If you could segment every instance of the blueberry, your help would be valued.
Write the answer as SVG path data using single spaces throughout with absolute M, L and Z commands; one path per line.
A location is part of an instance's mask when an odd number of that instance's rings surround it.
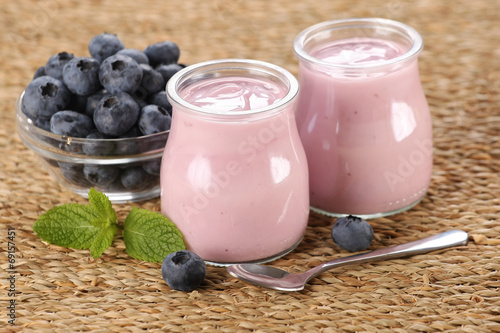
M 64 79 L 63 78 L 63 68 L 68 62 L 74 58 L 73 54 L 65 52 L 61 52 L 50 57 L 45 66 L 45 74 L 60 80 Z
M 157 71 L 160 72 L 166 82 L 176 73 L 182 69 L 183 69 L 183 66 L 179 64 L 175 63 L 173 64 L 161 65 L 156 68 Z
M 105 59 L 101 64 L 99 72 L 99 79 L 101 83 L 108 92 L 113 93 L 123 92 L 132 93 L 139 87 L 142 79 L 143 71 L 137 62 L 133 59 L 124 55 L 114 55 Z
M 118 178 L 120 173 L 120 169 L 114 166 L 110 165 L 96 165 L 86 164 L 83 168 L 83 174 L 85 178 L 93 185 L 100 187 L 105 187 L 111 184 Z
M 350 215 L 348 216 L 339 218 L 334 224 L 331 231 L 331 235 L 333 240 L 336 245 L 345 250 L 352 252 L 361 251 L 367 249 L 370 245 L 373 239 L 373 230 L 370 224 L 361 218 Z
M 161 167 L 161 158 L 159 158 L 146 162 L 143 163 L 142 167 L 147 173 L 153 175 L 158 176 L 160 175 Z
M 125 93 L 112 94 L 101 99 L 96 108 L 93 117 L 95 125 L 100 132 L 106 135 L 113 136 L 119 136 L 125 133 L 131 129 L 137 121 L 140 111 L 138 104 L 134 100 L 131 96 Z
M 140 64 L 141 70 L 142 68 L 143 74 L 142 79 L 140 85 L 136 91 L 134 92 L 134 96 L 139 99 L 143 100 L 149 95 L 156 93 L 165 89 L 166 82 L 161 74 L 150 66 L 145 64 Z
M 39 118 L 49 119 L 53 114 L 60 110 L 66 109 L 70 102 L 72 96 L 70 92 L 66 87 L 63 82 L 49 76 L 41 76 L 30 82 L 26 88 L 21 104 L 22 111 L 29 117 L 34 119 Z
M 85 114 L 91 118 L 93 119 L 93 117 L 95 109 L 102 98 L 111 95 L 105 90 L 101 90 L 87 97 L 87 99 L 85 109 Z
M 50 132 L 50 118 L 36 118 L 34 121 L 34 125 L 39 128 L 44 130 Z
M 50 121 L 50 128 L 51 132 L 55 134 L 74 137 L 83 138 L 90 134 L 94 129 L 94 124 L 90 118 L 83 114 L 74 111 L 66 110 L 56 112 L 51 118 Z
M 63 68 L 63 78 L 64 82 L 70 91 L 78 95 L 86 96 L 92 94 L 101 89 L 101 85 L 99 81 L 99 72 L 100 64 L 96 59 L 88 57 L 79 57 L 71 59 Z
M 89 184 L 87 180 L 85 178 L 83 174 L 83 165 L 74 163 L 58 162 L 58 165 L 62 174 L 66 179 L 68 181 L 73 184 L 75 184 L 81 186 L 88 186 Z
M 45 70 L 45 66 L 40 66 L 42 67 L 38 67 L 33 77 L 33 79 L 35 79 L 39 77 L 47 75 Z
M 109 139 L 109 137 L 97 131 L 95 131 L 86 136 L 87 139 L 96 139 L 91 141 L 84 143 L 82 148 L 84 153 L 87 155 L 96 156 L 101 156 L 108 155 L 112 153 L 114 149 L 114 143 L 106 139 Z
M 117 54 L 128 56 L 135 60 L 138 64 L 148 64 L 149 66 L 149 60 L 145 53 L 137 49 L 126 48 L 121 50 L 116 53 Z
M 167 111 L 171 116 L 172 112 L 172 106 L 168 100 L 167 95 L 166 97 L 166 93 L 164 90 L 149 96 L 146 100 L 147 103 L 157 105 L 162 107 L 167 110 Z
M 89 54 L 100 62 L 112 55 L 125 48 L 123 44 L 115 34 L 103 33 L 94 37 L 93 37 L 88 46 Z
M 167 110 L 160 106 L 154 105 L 148 105 L 142 109 L 139 117 L 138 124 L 140 130 L 143 135 L 148 135 L 157 133 L 169 130 L 172 120 L 170 115 Z
M 140 166 L 130 167 L 123 170 L 120 176 L 121 182 L 124 188 L 128 190 L 144 190 L 150 188 L 154 183 L 154 181 L 158 178 L 149 174 Z
M 161 64 L 166 64 L 177 63 L 180 55 L 180 51 L 178 46 L 174 43 L 169 41 L 164 41 L 149 45 L 144 49 L 144 53 L 148 56 L 149 62 L 151 66 L 155 67 Z
M 202 259 L 199 256 L 192 252 L 187 250 L 181 250 L 170 254 L 163 260 L 161 268 L 162 276 L 165 281 L 172 289 L 182 291 L 190 292 L 199 287 L 205 278 L 206 274 L 206 265 Z

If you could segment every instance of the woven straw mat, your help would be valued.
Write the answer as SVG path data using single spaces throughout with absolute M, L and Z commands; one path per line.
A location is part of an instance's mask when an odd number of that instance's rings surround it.
M 281 0 L 133 1 L 21 0 L 3 2 L 0 14 L 0 212 L 2 245 L 0 264 L 4 272 L 8 267 L 7 234 L 9 226 L 16 231 L 15 286 L 16 320 L 14 325 L 8 325 L 9 283 L 7 273 L 1 276 L 0 332 L 134 332 L 139 331 L 198 332 L 500 332 L 500 138 L 500 1 L 484 0 L 469 1 L 421 0 L 413 2 L 398 0 L 347 1 L 313 0 L 293 1 Z M 190 64 L 218 58 L 252 58 L 274 63 L 298 75 L 298 63 L 292 51 L 292 42 L 297 33 L 310 25 L 328 20 L 350 17 L 381 17 L 394 19 L 411 25 L 423 35 L 425 46 L 419 60 L 422 81 L 432 113 L 434 140 L 434 167 L 430 189 L 422 202 L 409 211 L 389 217 L 370 220 L 375 232 L 372 249 L 403 243 L 451 229 L 463 229 L 471 235 L 468 245 L 410 257 L 336 269 L 313 279 L 301 292 L 280 292 L 254 286 L 233 278 L 222 268 L 208 267 L 206 280 L 200 288 L 190 293 L 173 291 L 162 280 L 159 265 L 132 259 L 126 254 L 121 234 L 100 259 L 93 260 L 87 250 L 71 250 L 43 243 L 32 231 L 32 225 L 38 216 L 54 206 L 72 202 L 87 203 L 84 199 L 59 186 L 39 165 L 34 153 L 22 144 L 15 130 L 14 104 L 16 98 L 30 81 L 37 67 L 43 65 L 51 55 L 63 51 L 86 57 L 88 40 L 103 31 L 116 33 L 127 47 L 141 49 L 152 42 L 173 40 L 181 47 L 181 62 Z M 349 254 L 333 246 L 329 233 L 334 220 L 311 212 L 309 227 L 303 241 L 296 250 L 271 264 L 296 273 L 323 262 Z M 159 198 L 144 202 L 114 205 L 121 222 L 133 205 L 159 212 Z

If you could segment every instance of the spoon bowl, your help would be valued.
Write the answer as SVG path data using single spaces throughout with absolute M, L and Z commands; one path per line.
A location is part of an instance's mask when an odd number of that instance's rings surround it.
M 461 245 L 466 245 L 468 240 L 468 234 L 460 230 L 452 230 L 415 241 L 404 244 L 393 246 L 353 255 L 324 263 L 305 272 L 297 274 L 293 274 L 278 268 L 256 264 L 240 264 L 232 265 L 227 268 L 228 272 L 233 276 L 244 281 L 260 286 L 283 291 L 298 291 L 303 289 L 308 281 L 325 271 L 338 267 L 349 265 L 403 257 Z

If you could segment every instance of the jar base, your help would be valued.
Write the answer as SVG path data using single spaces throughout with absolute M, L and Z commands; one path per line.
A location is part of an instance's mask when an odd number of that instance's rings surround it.
M 297 243 L 296 243 L 291 247 L 275 255 L 268 257 L 260 259 L 248 261 L 234 262 L 219 262 L 207 260 L 204 260 L 207 265 L 215 266 L 220 267 L 226 267 L 231 265 L 240 264 L 262 264 L 270 262 L 278 259 L 286 255 L 295 249 L 301 242 L 303 238 L 302 236 Z
M 346 213 L 338 213 L 330 212 L 311 206 L 310 210 L 323 215 L 334 217 L 341 217 L 349 215 L 353 215 L 359 217 L 363 219 L 371 219 L 389 216 L 393 215 L 409 210 L 421 202 L 425 195 L 423 195 L 418 199 L 414 202 L 404 207 L 389 211 L 385 212 L 377 213 L 366 214 Z

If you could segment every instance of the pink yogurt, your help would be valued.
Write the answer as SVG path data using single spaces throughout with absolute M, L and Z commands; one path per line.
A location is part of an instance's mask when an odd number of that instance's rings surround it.
M 299 76 L 300 90 L 297 121 L 300 135 L 308 157 L 311 207 L 329 215 L 341 215 L 350 214 L 371 217 L 387 215 L 407 209 L 417 203 L 425 194 L 429 185 L 432 167 L 432 129 L 429 108 L 422 89 L 416 56 L 401 63 L 396 60 L 408 51 L 408 46 L 391 40 L 368 37 L 348 38 L 321 43 L 307 50 L 308 55 L 318 61 L 310 61 L 299 56 L 300 61 Z
M 177 83 L 198 70 L 187 68 L 185 74 L 181 73 L 169 84 L 167 91 L 173 106 L 173 116 L 171 132 L 164 153 L 161 174 L 161 203 L 162 213 L 170 218 L 182 232 L 188 248 L 201 256 L 204 260 L 217 264 L 270 260 L 282 255 L 294 248 L 301 240 L 307 224 L 309 209 L 307 163 L 296 127 L 291 89 L 280 82 L 250 75 L 211 77 L 187 84 Z

